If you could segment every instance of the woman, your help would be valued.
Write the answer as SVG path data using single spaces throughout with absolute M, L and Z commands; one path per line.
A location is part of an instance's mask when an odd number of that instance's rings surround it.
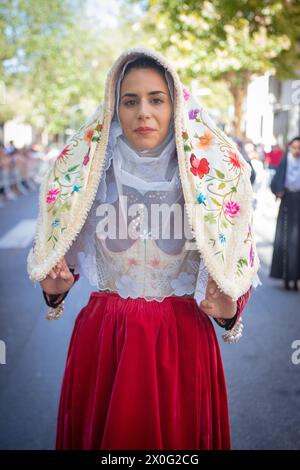
M 277 220 L 270 276 L 284 280 L 285 289 L 290 290 L 290 281 L 293 281 L 294 290 L 298 290 L 298 285 L 297 283 L 300 278 L 300 137 L 295 137 L 289 143 L 285 155 L 274 176 L 271 183 L 271 189 L 274 194 L 281 199 Z
M 182 84 L 171 64 L 159 53 L 147 48 L 134 48 L 124 52 L 113 65 L 107 77 L 104 103 L 64 148 L 41 187 L 39 220 L 35 241 L 28 258 L 28 271 L 31 279 L 40 282 L 46 301 L 50 307 L 48 318 L 58 318 L 62 311 L 64 300 L 70 288 L 82 273 L 98 291 L 92 292 L 88 303 L 80 312 L 76 320 L 70 344 L 60 397 L 56 449 L 230 449 L 230 436 L 226 387 L 219 347 L 210 317 L 227 330 L 223 339 L 234 342 L 241 334 L 241 315 L 250 295 L 258 267 L 252 223 L 252 194 L 249 168 L 234 146 L 216 126 L 206 112 Z M 158 218 L 152 208 L 165 210 Z

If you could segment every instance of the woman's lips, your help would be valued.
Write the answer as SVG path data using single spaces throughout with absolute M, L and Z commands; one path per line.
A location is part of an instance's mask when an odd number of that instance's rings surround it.
M 155 132 L 155 130 L 153 129 L 139 129 L 135 131 L 138 134 L 143 135 L 147 135 L 153 132 Z

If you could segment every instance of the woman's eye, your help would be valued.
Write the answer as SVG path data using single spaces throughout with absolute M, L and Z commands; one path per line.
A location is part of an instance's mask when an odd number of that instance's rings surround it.
M 126 107 L 127 106 L 130 106 L 136 103 L 136 100 L 130 100 L 124 103 Z M 163 102 L 160 98 L 153 98 L 155 99 L 151 100 L 157 104 L 159 104 Z
M 130 103 L 135 103 L 135 100 L 130 100 L 126 102 L 125 103 L 126 106 L 132 104 Z

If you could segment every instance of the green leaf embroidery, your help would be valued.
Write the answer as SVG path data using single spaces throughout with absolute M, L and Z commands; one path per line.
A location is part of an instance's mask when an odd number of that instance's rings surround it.
M 215 171 L 217 175 L 220 179 L 224 179 L 225 177 L 224 173 L 217 169 L 215 169 Z
M 214 201 L 214 204 L 220 207 L 221 205 L 215 198 L 211 197 L 210 199 L 211 199 L 213 203 Z
M 79 167 L 79 164 L 75 165 L 74 165 L 70 167 L 69 167 L 67 171 L 71 172 L 75 170 L 75 169 Z
M 214 215 L 210 213 L 210 214 L 205 215 L 204 218 L 205 221 L 211 224 L 216 223 L 216 220 Z

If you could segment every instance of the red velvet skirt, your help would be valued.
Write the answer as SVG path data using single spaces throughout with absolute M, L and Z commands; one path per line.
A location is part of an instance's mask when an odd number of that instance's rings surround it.
M 105 450 L 157 450 L 162 449 L 171 450 L 230 449 L 229 417 L 225 379 L 218 341 L 211 320 L 200 309 L 192 297 L 167 297 L 161 302 L 142 299 L 124 299 L 115 293 L 92 292 L 88 303 L 80 312 L 76 319 L 69 347 L 62 385 L 58 414 L 56 449 Z

